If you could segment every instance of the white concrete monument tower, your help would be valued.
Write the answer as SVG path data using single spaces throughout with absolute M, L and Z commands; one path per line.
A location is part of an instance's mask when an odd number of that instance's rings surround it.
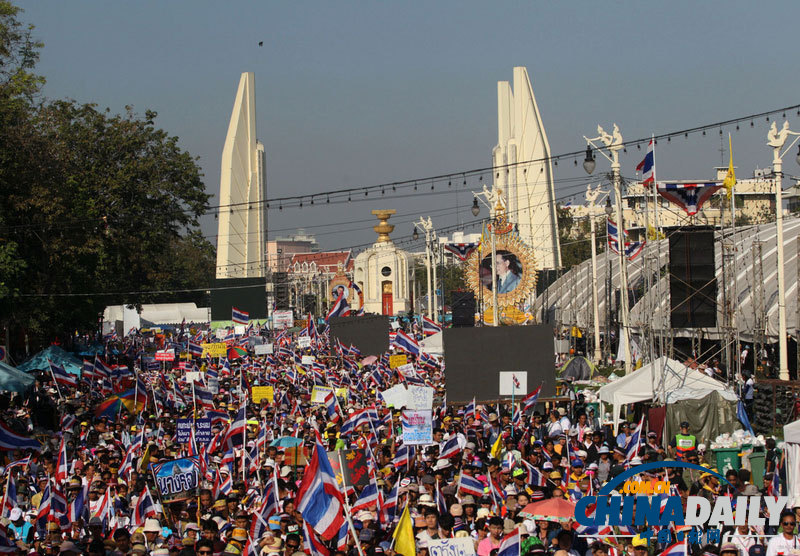
M 561 265 L 557 218 L 549 144 L 527 72 L 526 67 L 515 67 L 513 74 L 513 92 L 508 81 L 498 81 L 498 145 L 493 149 L 494 185 L 501 189 L 507 200 L 508 219 L 518 225 L 520 238 L 534 250 L 538 268 L 543 269 L 557 268 Z
M 246 72 L 241 75 L 222 155 L 219 202 L 221 206 L 218 218 L 217 261 L 216 278 L 241 278 L 265 276 L 267 267 L 265 258 L 267 234 L 265 156 L 264 145 L 256 139 L 256 118 L 254 73 Z

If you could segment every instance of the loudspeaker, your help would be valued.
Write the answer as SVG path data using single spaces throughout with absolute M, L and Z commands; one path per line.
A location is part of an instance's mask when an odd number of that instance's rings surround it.
M 713 229 L 694 227 L 675 232 L 669 237 L 669 255 L 671 328 L 704 328 L 717 326 L 717 286 L 715 270 L 715 246 Z
M 290 309 L 288 278 L 288 274 L 285 272 L 274 272 L 273 275 L 274 288 L 275 308 L 278 310 L 286 310 Z
M 475 300 L 474 293 L 470 291 L 451 291 L 451 306 L 453 327 L 470 327 L 474 326 L 475 320 L 476 305 Z

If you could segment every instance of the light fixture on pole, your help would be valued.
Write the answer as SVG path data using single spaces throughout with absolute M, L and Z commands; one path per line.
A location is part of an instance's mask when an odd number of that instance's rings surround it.
M 797 142 L 800 137 L 800 133 L 790 131 L 788 121 L 784 121 L 782 128 L 778 131 L 776 122 L 772 123 L 767 135 L 767 145 L 773 148 L 773 172 L 775 183 L 776 215 L 777 265 L 779 333 L 779 379 L 784 380 L 789 380 L 787 341 L 785 273 L 784 268 L 785 261 L 784 252 L 783 229 L 782 188 L 782 158 Z M 782 153 L 781 151 L 789 135 L 797 136 Z M 796 158 L 800 164 L 800 151 Z
M 412 240 L 417 241 L 419 238 L 419 234 L 416 228 L 416 226 L 413 227 Z
M 620 302 L 619 317 L 621 332 L 619 340 L 624 347 L 623 351 L 625 374 L 630 374 L 632 370 L 628 316 L 628 285 L 626 261 L 624 245 L 624 227 L 620 173 L 619 152 L 624 148 L 622 136 L 617 125 L 614 124 L 612 134 L 607 133 L 600 125 L 597 129 L 598 137 L 592 138 L 584 137 L 587 143 L 586 157 L 583 165 L 586 172 L 590 175 L 594 170 L 596 165 L 592 148 L 601 154 L 611 163 L 612 181 L 614 189 L 618 250 L 618 255 L 620 282 Z M 600 142 L 607 152 L 597 146 L 595 142 Z
M 434 230 L 431 218 L 429 217 L 426 219 L 421 217 L 418 222 L 414 222 L 414 231 L 412 235 L 412 239 L 418 239 L 419 235 L 417 230 L 422 230 L 425 234 L 426 256 L 427 299 L 428 298 L 427 316 L 431 319 L 435 319 L 435 311 L 432 287 L 431 262 L 432 257 L 431 248 L 431 235 Z
M 490 228 L 491 234 L 491 248 L 492 298 L 493 315 L 492 316 L 492 326 L 498 326 L 498 309 L 496 255 L 496 251 L 495 220 L 494 207 L 500 203 L 500 198 L 502 194 L 501 190 L 494 185 L 490 191 L 484 184 L 482 192 L 473 193 L 473 199 L 472 212 L 475 217 L 481 211 L 477 201 L 479 200 L 489 209 L 491 224 Z
M 587 185 L 586 199 L 589 201 L 589 212 L 591 243 L 592 286 L 593 323 L 594 341 L 594 363 L 599 364 L 602 359 L 602 353 L 600 347 L 600 338 L 599 305 L 597 283 L 596 245 L 595 224 L 595 215 L 594 211 L 595 203 L 599 196 L 608 194 L 600 189 L 600 185 L 593 189 L 591 185 Z M 608 196 L 606 199 L 606 213 L 610 214 L 611 208 Z

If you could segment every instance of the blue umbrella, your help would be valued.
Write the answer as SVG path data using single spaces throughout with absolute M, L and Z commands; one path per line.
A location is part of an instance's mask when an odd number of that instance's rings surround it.
M 299 446 L 303 444 L 303 440 L 304 439 L 290 436 L 284 436 L 272 441 L 270 445 L 272 447 L 284 447 L 282 448 L 291 447 L 295 447 Z

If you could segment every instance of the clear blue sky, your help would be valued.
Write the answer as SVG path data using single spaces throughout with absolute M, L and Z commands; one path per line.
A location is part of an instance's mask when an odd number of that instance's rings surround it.
M 44 92 L 50 98 L 68 97 L 120 111 L 126 105 L 158 111 L 158 123 L 200 159 L 209 193 L 218 192 L 220 154 L 240 73 L 252 70 L 256 75 L 258 135 L 266 147 L 269 197 L 402 180 L 487 166 L 496 140 L 496 81 L 511 79 L 513 65 L 527 66 L 554 154 L 585 148 L 582 135 L 616 122 L 627 140 L 800 103 L 800 75 L 793 60 L 798 16 L 796 1 L 771 2 L 764 7 L 750 1 L 478 2 L 472 0 L 425 2 L 154 1 L 112 2 L 87 0 L 79 2 L 26 2 L 22 19 L 36 26 L 35 35 L 45 43 L 38 71 L 48 79 Z M 313 229 L 324 248 L 345 247 L 373 240 L 370 223 L 345 224 L 367 219 L 372 208 L 397 208 L 395 237 L 408 237 L 412 219 L 432 212 L 435 226 L 446 226 L 469 218 L 470 193 L 269 212 L 270 235 L 285 235 L 291 228 L 341 222 L 341 227 Z M 657 155 L 659 178 L 709 179 L 721 159 L 719 134 L 659 144 Z M 739 176 L 749 176 L 755 166 L 767 167 L 772 155 L 764 143 L 768 124 L 763 120 L 734 134 L 735 159 Z M 624 175 L 632 176 L 642 152 L 630 151 L 622 158 Z M 562 164 L 556 170 L 556 179 L 578 176 L 582 170 Z M 783 164 L 787 174 L 800 174 L 793 155 Z M 214 219 L 204 221 L 204 231 L 211 237 L 216 231 Z M 800 129 L 800 117 L 789 114 L 792 129 Z M 559 197 L 578 192 L 576 188 L 558 191 Z

